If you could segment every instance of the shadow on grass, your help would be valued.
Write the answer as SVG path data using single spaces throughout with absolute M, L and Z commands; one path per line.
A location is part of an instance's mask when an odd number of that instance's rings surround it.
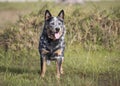
M 3 72 L 9 72 L 17 74 L 30 73 L 39 73 L 39 71 L 37 70 L 29 70 L 29 68 L 24 68 L 20 67 L 22 68 L 18 67 L 10 67 L 0 66 L 0 73 Z

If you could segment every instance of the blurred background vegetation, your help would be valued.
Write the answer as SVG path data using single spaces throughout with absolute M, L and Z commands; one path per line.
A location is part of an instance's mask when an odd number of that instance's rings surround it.
M 4 19 L 8 20 L 7 24 L 1 25 L 1 30 L 3 30 L 0 36 L 0 46 L 4 47 L 4 49 L 11 49 L 16 50 L 25 48 L 32 49 L 37 49 L 38 45 L 39 36 L 42 28 L 44 24 L 44 13 L 46 9 L 49 9 L 55 16 L 60 11 L 58 10 L 64 9 L 66 14 L 65 17 L 65 23 L 67 30 L 66 39 L 67 45 L 81 44 L 85 49 L 92 48 L 90 49 L 96 50 L 102 48 L 110 50 L 119 50 L 120 48 L 120 4 L 116 2 L 110 1 L 112 2 L 84 2 L 84 4 L 69 4 L 65 3 L 65 4 L 49 2 L 45 3 L 44 2 L 38 3 L 34 2 L 32 3 L 28 2 L 24 3 L 0 3 L 0 9 L 2 13 L 4 10 L 5 18 L 0 22 L 4 21 Z M 14 25 L 8 24 L 12 22 L 13 20 L 15 23 Z M 10 14 L 9 15 L 10 11 L 10 10 L 14 12 Z M 5 14 L 5 11 L 9 12 Z M 23 15 L 19 15 L 21 14 L 25 14 Z M 16 20 L 17 18 L 17 22 L 15 22 Z M 15 15 L 19 14 L 18 16 Z M 54 9 L 52 8 L 55 7 Z

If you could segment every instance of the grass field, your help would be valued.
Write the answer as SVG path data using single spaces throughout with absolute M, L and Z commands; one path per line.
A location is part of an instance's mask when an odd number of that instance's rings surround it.
M 19 51 L 15 53 L 11 51 L 10 51 L 6 53 L 2 53 L 0 57 L 0 85 L 3 86 L 34 86 L 59 86 L 57 85 L 64 86 L 119 86 L 120 82 L 120 73 L 119 75 L 120 70 L 119 65 L 120 67 L 120 53 L 114 52 L 109 52 L 104 50 L 98 51 L 86 51 L 76 46 L 77 47 L 71 47 L 66 49 L 65 56 L 65 60 L 63 66 L 65 74 L 61 76 L 60 82 L 59 80 L 58 82 L 55 75 L 56 73 L 55 65 L 54 61 L 50 66 L 47 66 L 47 70 L 45 78 L 40 78 L 39 73 L 39 57 L 37 52 L 32 51 L 30 52 L 24 51 L 20 53 Z
M 24 15 L 23 15 L 17 20 L 15 24 L 11 25 L 6 28 L 6 26 L 1 29 L 0 34 L 1 32 L 0 39 L 0 86 L 120 86 L 120 45 L 119 47 L 120 39 L 120 15 L 119 17 L 120 11 L 120 2 L 106 2 L 94 3 L 90 2 L 82 5 L 68 5 L 49 3 L 38 3 L 0 3 L 0 11 L 5 11 L 9 10 L 10 11 L 27 11 L 32 12 Z M 43 27 L 43 21 L 44 13 L 45 9 L 50 9 L 53 14 L 56 16 L 60 9 L 64 9 L 66 14 L 65 18 L 65 23 L 67 28 L 66 41 L 65 60 L 63 64 L 64 72 L 59 81 L 56 77 L 56 73 L 55 62 L 52 62 L 51 65 L 47 66 L 47 70 L 45 78 L 41 78 L 39 73 L 40 69 L 39 54 L 37 50 L 38 45 L 39 35 L 42 29 L 38 29 Z M 101 27 L 104 22 L 105 26 Z M 101 19 L 100 22 L 96 19 Z M 52 8 L 54 5 L 56 8 Z M 105 33 L 109 30 L 109 33 Z M 110 12 L 114 11 L 114 13 Z M 105 17 L 109 15 L 109 17 Z M 53 6 L 49 5 L 52 4 Z

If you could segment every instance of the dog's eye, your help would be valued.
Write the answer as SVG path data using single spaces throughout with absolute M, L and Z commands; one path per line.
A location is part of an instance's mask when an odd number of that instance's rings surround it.
M 52 25 L 54 25 L 54 22 L 49 23 Z
M 59 25 L 63 24 L 59 22 L 58 25 Z

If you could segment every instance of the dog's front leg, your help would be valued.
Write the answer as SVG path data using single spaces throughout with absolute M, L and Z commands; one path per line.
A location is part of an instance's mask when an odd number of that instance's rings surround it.
M 41 77 L 43 77 L 45 76 L 46 68 L 46 60 L 44 56 L 42 59 L 41 57 L 41 75 L 40 73 Z
M 62 58 L 58 58 L 56 62 L 57 74 L 57 78 L 60 78 L 61 70 L 62 62 Z

